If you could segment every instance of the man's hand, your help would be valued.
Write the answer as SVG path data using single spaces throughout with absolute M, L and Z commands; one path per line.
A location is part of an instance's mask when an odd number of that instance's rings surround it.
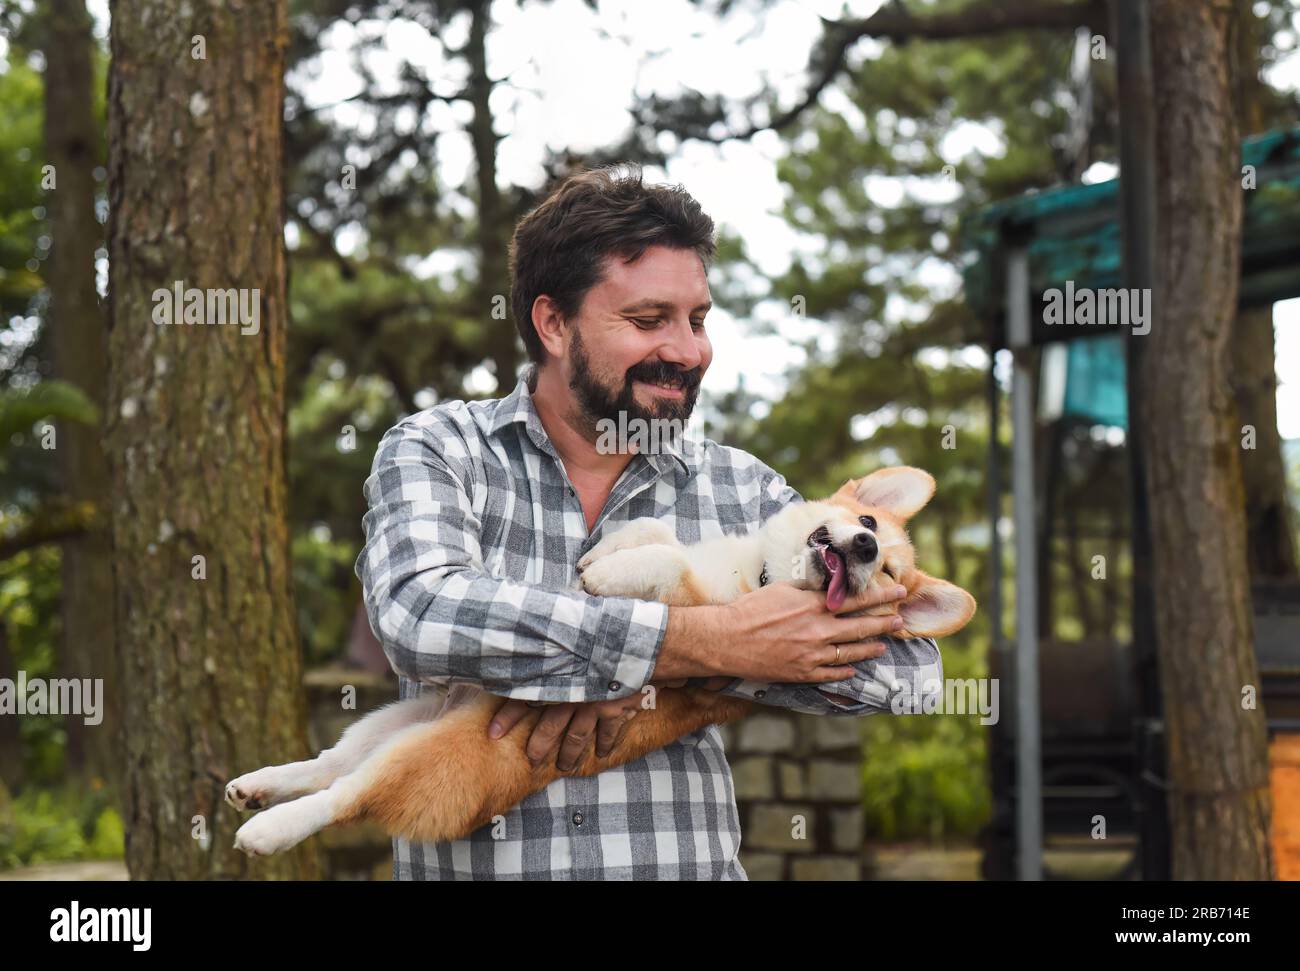
M 579 762 L 594 734 L 596 741 L 596 754 L 603 759 L 617 747 L 627 725 L 642 707 L 644 695 L 639 691 L 625 698 L 603 702 L 547 704 L 529 739 L 525 752 L 534 766 L 549 760 L 558 747 L 557 768 L 563 772 L 571 771 Z M 489 726 L 489 736 L 495 739 L 506 735 L 530 710 L 530 703 L 509 699 L 501 705 Z M 680 687 L 687 682 L 685 678 L 662 682 L 651 682 L 658 688 Z M 729 682 L 729 678 L 720 678 L 718 688 Z
M 901 630 L 904 621 L 895 614 L 853 617 L 853 613 L 896 602 L 906 596 L 906 590 L 900 586 L 872 587 L 845 602 L 835 613 L 827 610 L 823 593 L 802 590 L 780 581 L 759 589 L 723 606 L 670 608 L 668 629 L 656 665 L 655 674 L 670 678 L 727 674 L 747 680 L 771 683 L 825 683 L 847 680 L 855 674 L 854 663 L 884 655 L 886 646 L 875 638 Z

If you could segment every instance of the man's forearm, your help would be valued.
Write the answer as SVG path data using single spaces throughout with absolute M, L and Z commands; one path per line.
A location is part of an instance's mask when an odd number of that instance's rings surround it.
M 656 681 L 661 681 L 698 677 L 708 677 L 728 673 L 718 669 L 715 648 L 729 632 L 729 609 L 724 605 L 703 605 L 699 606 L 673 606 L 669 608 L 667 624 L 655 666 L 653 676 Z

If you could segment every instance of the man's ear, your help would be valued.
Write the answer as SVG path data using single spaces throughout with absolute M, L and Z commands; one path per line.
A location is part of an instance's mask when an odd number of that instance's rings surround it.
M 901 466 L 881 469 L 857 481 L 854 491 L 856 500 L 863 505 L 882 508 L 904 519 L 910 518 L 930 501 L 935 491 L 935 480 L 928 472 L 912 467 Z
M 564 329 L 567 323 L 559 311 L 558 305 L 549 295 L 541 294 L 535 299 L 532 310 L 532 320 L 534 329 L 548 356 L 555 358 L 565 358 L 564 339 Z
M 967 624 L 976 611 L 976 601 L 967 591 L 949 582 L 931 577 L 920 571 L 915 571 L 915 576 L 920 578 L 920 582 L 912 587 L 908 595 L 899 605 L 898 612 L 904 621 L 906 630 L 917 636 L 942 637 L 956 632 Z

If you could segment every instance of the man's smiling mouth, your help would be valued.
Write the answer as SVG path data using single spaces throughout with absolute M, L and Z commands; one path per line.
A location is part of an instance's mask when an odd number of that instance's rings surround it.
M 674 396 L 679 396 L 684 395 L 685 391 L 683 383 L 679 382 L 658 382 L 644 381 L 638 379 L 638 383 L 642 384 L 658 392 Z

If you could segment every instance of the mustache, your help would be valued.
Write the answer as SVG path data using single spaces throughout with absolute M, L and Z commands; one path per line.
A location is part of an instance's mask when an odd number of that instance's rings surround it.
M 698 367 L 687 370 L 664 361 L 646 361 L 629 368 L 625 376 L 629 383 L 636 380 L 654 383 L 677 384 L 687 391 L 693 391 L 698 387 L 702 378 L 702 370 Z

